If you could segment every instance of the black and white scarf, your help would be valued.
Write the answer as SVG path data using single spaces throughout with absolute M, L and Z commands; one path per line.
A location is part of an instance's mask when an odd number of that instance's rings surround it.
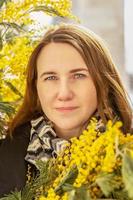
M 46 161 L 50 158 L 52 157 L 55 158 L 64 150 L 69 141 L 66 140 L 58 137 L 52 127 L 45 121 L 43 116 L 31 121 L 31 127 L 30 140 L 29 145 L 27 150 L 27 154 L 25 158 L 25 160 L 31 163 L 37 167 L 36 165 L 36 161 L 39 160 Z
M 36 162 L 38 160 L 46 161 L 50 158 L 55 158 L 65 149 L 67 144 L 71 142 L 67 140 L 62 138 L 60 138 L 58 137 L 51 125 L 50 125 L 45 121 L 43 116 L 31 121 L 31 129 L 30 140 L 29 145 L 27 150 L 27 154 L 25 158 L 25 160 L 31 163 L 37 167 Z M 98 121 L 97 126 L 96 128 L 101 130 L 99 131 L 103 132 L 105 129 L 105 127 L 101 120 L 97 114 L 95 114 L 94 116 Z

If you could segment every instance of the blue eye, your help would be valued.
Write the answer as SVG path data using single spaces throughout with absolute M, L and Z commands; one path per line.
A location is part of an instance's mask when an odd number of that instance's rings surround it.
M 47 77 L 44 79 L 45 81 L 48 80 L 57 80 L 57 77 L 55 76 L 51 76 Z
M 74 74 L 74 78 L 79 79 L 85 78 L 87 76 L 85 74 L 77 73 L 78 74 Z

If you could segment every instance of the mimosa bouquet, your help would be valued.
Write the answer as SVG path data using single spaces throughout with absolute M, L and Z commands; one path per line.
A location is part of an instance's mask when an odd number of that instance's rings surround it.
M 107 124 L 105 131 L 101 132 L 96 128 L 98 121 L 93 117 L 87 128 L 78 138 L 72 138 L 64 151 L 55 159 L 51 159 L 47 162 L 38 161 L 38 166 L 40 172 L 38 176 L 27 183 L 23 191 L 13 193 L 7 197 L 1 199 L 4 200 L 33 200 L 31 199 L 40 200 L 81 200 L 104 199 L 111 199 L 128 200 L 133 199 L 133 137 L 130 133 L 124 134 L 121 130 L 122 123 L 118 122 L 114 123 L 110 121 Z

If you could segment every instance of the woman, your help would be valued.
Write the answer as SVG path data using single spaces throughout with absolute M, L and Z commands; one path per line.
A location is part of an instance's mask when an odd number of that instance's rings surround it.
M 127 95 L 111 57 L 109 52 L 99 37 L 85 28 L 74 25 L 65 24 L 51 29 L 47 32 L 42 40 L 34 50 L 29 60 L 27 71 L 27 86 L 22 105 L 10 125 L 7 137 L 3 142 L 0 148 L 0 195 L 2 196 L 16 189 L 18 190 L 22 189 L 26 182 L 27 167 L 29 163 L 32 167 L 33 171 L 37 168 L 36 163 L 36 159 L 47 160 L 52 157 L 56 157 L 65 147 L 71 137 L 78 137 L 86 127 L 91 117 L 96 116 L 99 121 L 99 126 L 106 124 L 107 120 L 111 119 L 112 120 L 120 119 L 123 123 L 123 128 L 124 134 L 131 131 L 132 112 Z

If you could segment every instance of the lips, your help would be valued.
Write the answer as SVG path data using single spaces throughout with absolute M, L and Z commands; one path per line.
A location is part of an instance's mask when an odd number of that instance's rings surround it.
M 78 108 L 79 107 L 74 107 L 76 106 L 72 107 L 71 106 L 69 107 L 59 107 L 55 109 L 62 112 L 67 112 L 72 111 Z

